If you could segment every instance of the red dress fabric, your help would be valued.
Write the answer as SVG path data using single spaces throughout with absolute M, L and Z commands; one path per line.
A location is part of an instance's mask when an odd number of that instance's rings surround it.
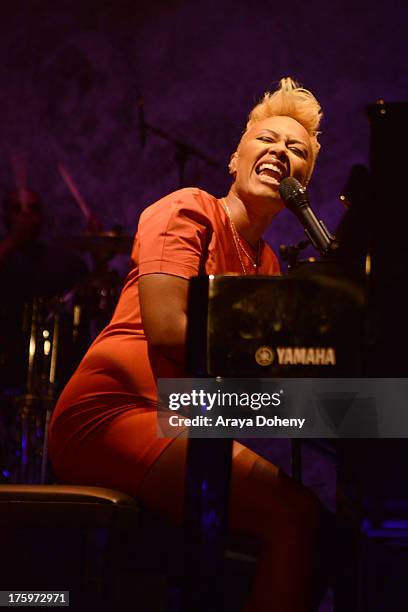
M 172 440 L 157 437 L 156 428 L 157 395 L 154 369 L 149 359 L 146 338 L 142 325 L 138 294 L 138 278 L 144 274 L 163 273 L 188 279 L 199 274 L 243 273 L 227 215 L 219 200 L 198 188 L 186 188 L 170 194 L 146 209 L 141 215 L 132 253 L 133 268 L 127 278 L 112 320 L 93 343 L 61 395 L 54 411 L 49 431 L 49 450 L 55 473 L 62 483 L 111 487 L 136 495 L 143 479 L 151 466 Z M 279 274 L 279 266 L 276 256 L 268 245 L 261 243 L 261 263 L 257 274 Z M 179 377 L 183 373 L 164 358 L 160 364 L 160 376 Z M 252 247 L 241 237 L 246 250 L 256 257 Z M 241 256 L 249 271 L 250 263 L 242 252 Z

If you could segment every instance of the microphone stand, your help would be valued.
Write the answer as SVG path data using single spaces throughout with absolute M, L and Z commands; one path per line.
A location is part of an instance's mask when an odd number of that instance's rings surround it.
M 179 187 L 182 188 L 185 184 L 185 168 L 188 158 L 192 156 L 202 160 L 208 165 L 216 168 L 221 167 L 221 163 L 200 150 L 196 147 L 179 139 L 174 137 L 164 130 L 146 121 L 144 116 L 143 105 L 143 100 L 139 100 L 139 127 L 142 137 L 142 145 L 145 141 L 145 134 L 149 132 L 170 143 L 176 148 L 175 156 L 178 166 Z
M 279 249 L 281 256 L 287 263 L 288 272 L 295 270 L 301 262 L 297 261 L 301 250 L 305 249 L 311 243 L 309 239 L 301 241 L 294 245 L 280 245 Z

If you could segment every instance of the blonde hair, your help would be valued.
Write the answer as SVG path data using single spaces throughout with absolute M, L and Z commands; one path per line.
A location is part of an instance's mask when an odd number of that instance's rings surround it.
M 279 87 L 273 92 L 266 92 L 261 100 L 250 112 L 246 126 L 245 132 L 253 126 L 258 121 L 274 116 L 288 116 L 299 122 L 306 130 L 310 136 L 313 156 L 310 170 L 307 177 L 308 182 L 313 170 L 320 147 L 318 140 L 320 122 L 323 114 L 319 103 L 313 94 L 308 90 L 301 87 L 296 81 L 289 77 L 284 77 L 279 82 Z

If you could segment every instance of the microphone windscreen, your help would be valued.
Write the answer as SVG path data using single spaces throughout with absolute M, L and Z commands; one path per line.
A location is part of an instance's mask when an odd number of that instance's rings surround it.
M 297 214 L 305 207 L 309 207 L 307 191 L 305 187 L 303 187 L 299 181 L 293 177 L 287 177 L 281 181 L 279 188 L 280 195 L 285 204 L 288 209 Z
M 294 197 L 302 189 L 302 185 L 298 180 L 293 177 L 285 177 L 281 182 L 279 186 L 279 191 L 281 198 L 285 201 Z

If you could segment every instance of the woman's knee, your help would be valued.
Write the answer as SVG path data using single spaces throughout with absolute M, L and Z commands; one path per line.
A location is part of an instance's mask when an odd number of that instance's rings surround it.
M 313 491 L 293 481 L 284 475 L 279 476 L 285 481 L 274 493 L 270 492 L 267 502 L 265 512 L 263 517 L 265 530 L 264 537 L 276 537 L 276 532 L 278 528 L 282 534 L 292 534 L 297 537 L 307 534 L 309 536 L 317 533 L 321 514 L 321 505 L 319 500 Z
M 315 531 L 319 523 L 319 518 L 321 514 L 321 505 L 316 495 L 309 489 L 297 483 L 271 464 L 248 450 L 250 454 L 240 453 L 240 465 L 234 465 L 231 498 L 231 506 L 232 524 L 261 538 L 276 537 L 277 529 L 281 531 L 308 532 Z

